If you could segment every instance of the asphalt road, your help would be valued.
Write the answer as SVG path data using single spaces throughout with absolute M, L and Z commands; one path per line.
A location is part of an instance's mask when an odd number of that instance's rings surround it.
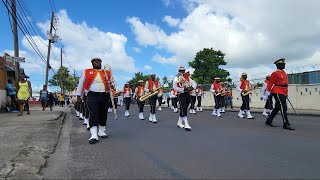
M 142 121 L 138 119 L 137 107 L 132 107 L 130 117 L 124 117 L 124 107 L 119 107 L 118 112 L 118 120 L 113 120 L 113 115 L 109 112 L 108 129 L 109 139 L 99 139 L 98 144 L 90 145 L 88 141 L 90 134 L 78 119 L 73 111 L 67 114 L 60 141 L 54 154 L 50 156 L 47 167 L 40 172 L 45 178 L 90 179 L 196 179 L 208 178 L 213 179 L 237 178 L 252 179 L 262 178 L 266 179 L 275 178 L 280 179 L 284 178 L 305 179 L 309 178 L 320 179 L 320 117 L 302 116 L 288 116 L 296 131 L 290 131 L 282 129 L 282 122 L 279 115 L 275 118 L 276 129 L 264 125 L 265 119 L 261 114 L 253 114 L 255 119 L 251 120 L 238 118 L 236 112 L 227 112 L 220 118 L 211 116 L 211 111 L 206 111 L 193 115 L 188 115 L 192 131 L 188 132 L 176 126 L 178 115 L 167 108 L 157 112 L 158 124 L 153 124 L 146 120 Z M 145 107 L 145 111 L 149 112 L 149 107 Z M 145 118 L 149 113 L 145 113 Z

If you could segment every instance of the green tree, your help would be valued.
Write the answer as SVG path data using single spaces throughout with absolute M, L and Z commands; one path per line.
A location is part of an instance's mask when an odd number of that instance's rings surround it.
M 168 79 L 165 75 L 162 79 L 162 83 L 165 84 L 169 83 Z
M 194 71 L 191 77 L 199 84 L 203 84 L 212 83 L 214 77 L 220 77 L 222 81 L 230 81 L 231 79 L 226 77 L 230 75 L 228 71 L 224 70 L 219 67 L 228 63 L 224 60 L 225 54 L 221 51 L 219 50 L 217 51 L 212 48 L 204 48 L 204 49 L 198 52 L 197 53 L 193 61 L 189 62 L 188 63 L 190 67 L 194 68 Z
M 168 88 L 164 88 L 164 92 L 166 92 L 170 90 L 171 87 L 172 89 L 172 81 L 169 81 L 167 77 L 165 75 L 162 79 L 162 83 L 164 84 L 168 84 L 169 87 Z
M 138 73 L 135 73 L 135 75 L 132 79 L 128 81 L 131 88 L 135 88 L 138 84 L 139 79 L 140 80 L 143 80 L 145 82 L 149 79 L 149 75 L 142 75 L 144 74 L 140 72 L 136 72 Z
M 70 72 L 67 67 L 61 66 L 63 67 L 60 67 L 55 75 L 49 80 L 49 84 L 55 86 L 59 86 L 61 89 L 63 94 L 64 92 L 65 94 L 64 90 L 66 90 L 70 92 L 77 86 L 79 79 L 79 77 L 76 77 L 72 76 L 69 74 Z

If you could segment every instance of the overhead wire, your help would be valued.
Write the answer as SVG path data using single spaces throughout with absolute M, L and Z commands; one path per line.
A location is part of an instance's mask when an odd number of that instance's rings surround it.
M 16 9 L 16 17 L 12 19 L 14 19 L 14 20 L 17 24 L 19 28 L 23 34 L 26 38 L 29 43 L 36 53 L 45 64 L 47 64 L 47 63 L 46 59 L 45 59 L 37 45 L 31 35 L 23 20 L 20 15 L 20 14 Z M 10 10 L 8 6 L 8 0 L 6 0 L 6 4 L 3 0 L 2 1 L 8 11 L 8 15 L 9 13 L 13 18 L 13 14 Z M 54 70 L 55 69 L 50 68 L 55 74 L 56 74 Z M 11 8 L 12 10 L 12 7 L 9 3 L 9 5 Z M 12 25 L 11 21 L 10 22 Z

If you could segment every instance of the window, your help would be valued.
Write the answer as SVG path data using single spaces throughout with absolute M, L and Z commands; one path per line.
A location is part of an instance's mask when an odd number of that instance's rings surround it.
M 317 90 L 319 89 L 315 88 L 315 92 L 319 91 Z
M 310 90 L 309 95 L 311 95 L 311 91 Z
M 305 88 L 305 92 L 308 92 L 308 88 Z
M 302 94 L 304 93 L 300 92 L 302 96 Z

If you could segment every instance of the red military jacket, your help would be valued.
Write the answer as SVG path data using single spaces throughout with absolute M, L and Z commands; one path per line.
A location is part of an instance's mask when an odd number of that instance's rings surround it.
M 137 90 L 136 97 L 140 97 L 141 92 L 143 95 L 144 91 L 144 88 L 146 87 L 142 86 L 137 86 Z
M 148 88 L 149 90 L 153 90 L 153 86 L 154 84 L 157 89 L 159 86 L 159 84 L 157 80 L 153 81 L 150 79 L 146 82 L 148 82 Z
M 216 94 L 217 92 L 222 90 L 222 88 L 221 84 L 216 82 L 215 80 L 213 83 L 213 88 L 215 91 Z
M 241 85 L 240 88 L 242 91 L 248 90 L 252 89 L 251 88 L 250 84 L 248 80 L 243 80 L 245 79 L 240 78 Z
M 288 94 L 288 78 L 286 72 L 282 70 L 277 70 L 271 74 L 269 82 L 267 85 L 267 91 L 268 91 L 274 94 L 284 94 L 286 97 Z
M 108 92 L 109 90 L 109 86 L 107 82 L 107 81 L 111 79 L 111 75 L 110 71 L 106 70 L 98 69 L 89 68 L 91 69 L 86 69 L 84 73 L 85 73 L 85 78 L 83 88 L 85 90 L 89 90 L 97 75 L 99 73 L 100 76 L 102 80 L 105 87 L 105 91 Z M 106 75 L 108 76 L 105 76 Z

